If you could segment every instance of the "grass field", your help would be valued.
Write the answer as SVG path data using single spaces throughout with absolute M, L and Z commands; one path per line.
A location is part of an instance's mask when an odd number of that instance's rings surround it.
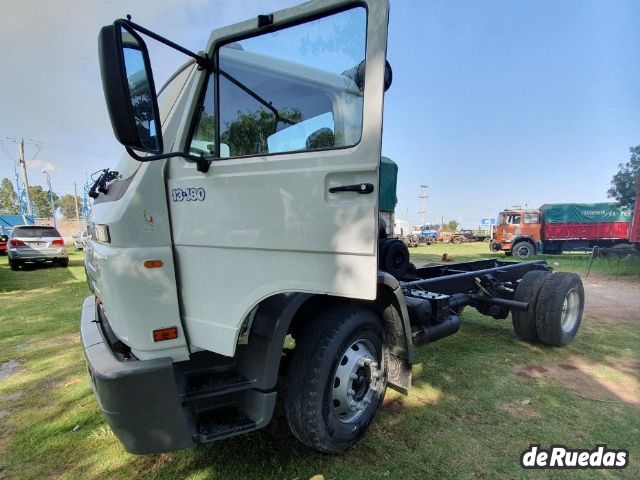
M 590 254 L 574 252 L 570 254 L 554 255 L 538 255 L 532 258 L 546 260 L 555 270 L 564 271 L 571 271 L 586 274 L 591 263 L 591 272 L 609 275 L 615 277 L 633 277 L 640 278 L 640 257 L 625 259 L 595 258 L 592 262 Z M 444 252 L 454 261 L 463 261 L 486 258 L 500 258 L 508 260 L 518 260 L 511 258 L 507 258 L 501 253 L 490 252 L 487 243 L 477 242 L 457 245 L 439 243 L 410 249 L 412 261 L 417 264 L 425 262 L 440 262 Z
M 551 472 L 554 478 L 640 478 L 640 405 L 608 392 L 589 394 L 552 378 L 533 378 L 516 372 L 538 365 L 570 365 L 578 359 L 593 367 L 582 381 L 597 382 L 599 386 L 626 385 L 637 390 L 640 355 L 640 320 L 612 323 L 586 317 L 576 341 L 564 350 L 537 346 L 518 341 L 509 321 L 496 321 L 466 309 L 461 332 L 418 352 L 414 373 L 414 387 L 407 398 L 389 390 L 384 406 L 364 440 L 342 456 L 325 456 L 298 445 L 280 416 L 264 430 L 225 441 L 161 455 L 135 456 L 127 454 L 105 424 L 89 387 L 78 331 L 81 302 L 87 293 L 81 254 L 73 254 L 69 268 L 48 268 L 11 273 L 5 256 L 0 258 L 0 479 L 29 478 L 67 478 L 306 479 L 321 473 L 326 479 L 427 478 L 547 478 L 550 472 L 521 470 L 518 457 L 530 443 L 553 444 L 592 448 L 599 443 L 631 451 L 631 465 L 623 471 L 595 471 Z M 444 250 L 457 261 L 490 256 L 486 244 L 421 247 L 411 251 L 415 262 L 439 260 Z M 560 269 L 585 271 L 586 258 L 575 255 L 548 257 Z M 639 276 L 636 269 L 598 263 L 591 269 L 601 274 Z

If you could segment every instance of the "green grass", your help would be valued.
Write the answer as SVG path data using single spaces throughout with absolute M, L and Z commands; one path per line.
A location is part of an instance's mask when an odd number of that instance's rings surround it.
M 0 381 L 0 478 L 69 478 L 306 479 L 321 473 L 326 479 L 427 478 L 640 478 L 640 408 L 625 403 L 590 400 L 552 382 L 521 379 L 511 372 L 515 365 L 556 361 L 577 354 L 607 366 L 622 358 L 640 360 L 640 329 L 638 323 L 605 324 L 593 321 L 586 322 L 575 342 L 564 350 L 530 345 L 516 340 L 509 321 L 495 321 L 466 310 L 462 332 L 418 351 L 414 374 L 414 386 L 408 398 L 388 391 L 387 402 L 362 442 L 342 456 L 323 456 L 300 446 L 290 434 L 285 419 L 279 417 L 261 431 L 224 441 L 161 455 L 135 456 L 127 454 L 105 424 L 88 383 L 78 332 L 80 306 L 87 293 L 81 254 L 73 255 L 70 267 L 10 272 L 5 257 L 0 259 L 0 362 L 18 361 L 20 370 Z M 632 451 L 631 466 L 623 471 L 534 472 L 519 468 L 519 455 L 530 443 L 553 444 L 592 448 L 597 442 Z M 446 250 L 456 261 L 489 256 L 483 244 L 421 247 L 411 251 L 415 261 L 437 260 Z M 520 418 L 505 411 L 504 406 L 525 402 L 536 418 Z M 562 268 L 578 269 L 584 259 L 565 255 L 551 258 Z

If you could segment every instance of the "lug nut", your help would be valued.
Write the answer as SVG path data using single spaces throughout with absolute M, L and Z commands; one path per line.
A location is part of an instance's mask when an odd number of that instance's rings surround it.
M 372 368 L 378 368 L 378 363 L 376 362 L 372 362 L 371 365 Z
M 356 393 L 355 392 L 353 389 L 349 389 L 347 393 L 352 396 Z
M 355 373 L 352 373 L 350 376 L 350 377 L 352 380 L 356 380 L 358 377 L 359 376 Z

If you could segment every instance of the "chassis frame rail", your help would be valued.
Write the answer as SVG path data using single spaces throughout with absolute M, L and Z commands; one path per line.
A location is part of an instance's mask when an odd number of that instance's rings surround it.
M 458 293 L 470 292 L 477 289 L 476 278 L 490 275 L 500 282 L 505 283 L 515 282 L 522 278 L 527 272 L 534 270 L 552 270 L 544 260 L 539 260 L 524 262 L 508 262 L 492 259 L 457 263 L 446 265 L 436 265 L 417 268 L 413 276 L 419 279 L 405 280 L 399 281 L 403 291 L 407 292 L 413 289 L 420 289 L 432 292 L 450 295 Z

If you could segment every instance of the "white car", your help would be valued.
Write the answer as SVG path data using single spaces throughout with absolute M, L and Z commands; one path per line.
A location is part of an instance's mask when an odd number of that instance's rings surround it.
M 73 236 L 73 243 L 74 249 L 75 251 L 84 250 L 85 246 L 86 239 L 88 238 L 88 235 L 87 231 L 82 231 L 77 234 Z

